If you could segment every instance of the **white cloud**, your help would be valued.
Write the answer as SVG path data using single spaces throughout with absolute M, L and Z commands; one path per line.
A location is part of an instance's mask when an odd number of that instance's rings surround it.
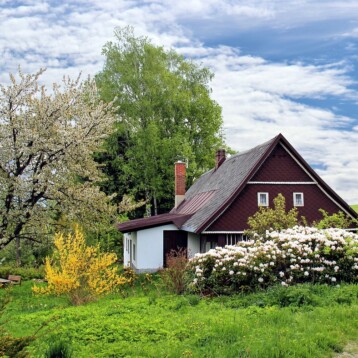
M 291 28 L 318 21 L 351 20 L 358 9 L 357 1 L 325 1 L 324 5 L 318 1 L 250 1 L 195 0 L 190 2 L 163 0 L 138 2 L 134 1 L 116 2 L 97 0 L 59 2 L 28 0 L 21 7 L 11 8 L 12 1 L 1 2 L 0 21 L 2 30 L 0 34 L 0 53 L 2 60 L 0 67 L 1 83 L 8 81 L 7 72 L 15 72 L 19 63 L 25 71 L 34 72 L 41 67 L 48 67 L 43 79 L 45 83 L 59 82 L 64 74 L 75 78 L 81 70 L 84 76 L 98 72 L 103 64 L 101 49 L 106 42 L 113 39 L 113 31 L 116 26 L 134 25 L 137 35 L 148 35 L 156 43 L 167 47 L 175 46 L 179 52 L 213 69 L 215 76 L 212 84 L 214 97 L 223 108 L 223 112 L 228 143 L 237 150 L 244 150 L 263 142 L 282 132 L 309 162 L 321 166 L 319 173 L 345 199 L 351 203 L 358 203 L 358 155 L 357 151 L 358 137 L 357 123 L 354 119 L 338 115 L 331 110 L 302 104 L 301 99 L 323 99 L 327 97 L 348 100 L 357 99 L 357 93 L 352 89 L 353 81 L 349 76 L 349 63 L 334 63 L 328 66 L 301 63 L 271 62 L 261 57 L 241 53 L 239 49 L 219 44 L 216 48 L 205 46 L 196 36 L 196 23 L 204 22 L 209 34 L 215 35 L 224 29 L 240 36 L 239 30 L 265 26 L 269 28 Z M 351 29 L 335 35 L 354 37 L 357 31 L 352 24 Z

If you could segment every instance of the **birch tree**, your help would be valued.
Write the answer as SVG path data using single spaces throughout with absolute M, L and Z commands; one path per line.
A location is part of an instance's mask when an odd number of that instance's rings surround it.
M 110 216 L 114 209 L 109 203 L 110 199 L 93 184 L 100 180 L 101 176 L 92 155 L 99 148 L 100 144 L 111 130 L 115 119 L 110 104 L 104 104 L 99 101 L 94 81 L 88 80 L 84 82 L 64 78 L 61 85 L 54 84 L 50 92 L 45 87 L 39 85 L 39 78 L 45 70 L 41 70 L 34 74 L 23 74 L 20 69 L 17 76 L 10 75 L 10 85 L 0 85 L 0 249 L 15 239 L 23 239 L 36 240 L 50 224 L 54 223 L 59 213 L 65 213 L 69 219 L 79 221 L 82 225 L 86 222 L 94 223 Z
M 211 98 L 210 82 L 214 75 L 209 69 L 183 57 L 173 50 L 167 50 L 162 47 L 156 46 L 146 37 L 135 37 L 131 27 L 115 30 L 115 42 L 107 42 L 102 51 L 106 58 L 103 70 L 95 77 L 102 99 L 108 102 L 115 100 L 121 120 L 107 145 L 108 152 L 118 151 L 114 156 L 105 155 L 97 159 L 104 164 L 112 182 L 120 178 L 129 193 L 133 193 L 138 197 L 144 197 L 148 203 L 152 203 L 155 215 L 159 210 L 164 201 L 170 200 L 172 207 L 174 195 L 173 163 L 178 160 L 189 160 L 187 184 L 214 165 L 214 152 L 225 145 L 221 133 L 223 123 L 220 106 Z M 111 193 L 111 187 L 105 188 Z

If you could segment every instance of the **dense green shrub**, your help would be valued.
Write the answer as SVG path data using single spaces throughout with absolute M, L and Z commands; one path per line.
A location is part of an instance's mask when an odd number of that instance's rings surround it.
M 357 220 L 353 220 L 342 212 L 338 212 L 331 215 L 326 211 L 322 209 L 318 209 L 322 215 L 322 219 L 318 222 L 313 225 L 320 229 L 331 228 L 339 228 L 346 229 L 350 227 L 354 222 L 358 224 Z
M 2 278 L 6 278 L 10 275 L 19 275 L 21 276 L 23 280 L 38 279 L 42 279 L 44 276 L 44 267 L 42 266 L 38 268 L 28 267 L 5 266 L 0 265 L 0 277 Z
M 267 233 L 265 238 L 260 238 L 256 241 L 242 242 L 235 246 L 218 247 L 203 254 L 196 254 L 189 264 L 188 270 L 192 278 L 189 288 L 206 294 L 227 294 L 240 291 L 246 291 L 271 286 L 278 283 L 284 286 L 307 282 L 318 283 L 337 284 L 341 282 L 358 282 L 358 235 L 339 229 L 330 229 L 322 230 L 306 227 L 296 227 L 279 232 L 273 231 Z

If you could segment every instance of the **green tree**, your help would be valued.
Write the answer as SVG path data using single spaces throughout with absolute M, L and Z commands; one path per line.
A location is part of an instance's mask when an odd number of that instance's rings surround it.
M 340 211 L 331 215 L 326 211 L 322 209 L 319 209 L 320 214 L 321 213 L 323 218 L 318 222 L 315 222 L 314 225 L 315 226 L 320 229 L 331 228 L 339 228 L 346 229 L 350 227 L 354 222 L 358 223 L 356 220 L 351 219 L 342 212 Z
M 8 86 L 0 86 L 0 144 L 1 148 L 0 165 L 0 249 L 14 240 L 26 239 L 35 240 L 42 237 L 58 220 L 59 215 L 64 213 L 70 221 L 78 221 L 85 225 L 94 226 L 96 222 L 110 221 L 114 211 L 109 198 L 94 184 L 104 176 L 98 169 L 98 165 L 93 159 L 93 155 L 112 128 L 115 119 L 110 104 L 100 103 L 94 81 L 89 80 L 83 83 L 64 78 L 63 87 L 54 84 L 50 95 L 44 87 L 39 87 L 38 80 L 43 71 L 32 75 L 26 75 L 19 71 L 19 79 L 10 74 L 11 82 Z
M 294 226 L 298 224 L 298 213 L 297 208 L 293 208 L 287 212 L 286 209 L 286 204 L 285 197 L 281 193 L 273 200 L 274 204 L 274 208 L 264 207 L 260 207 L 258 211 L 252 216 L 248 218 L 248 225 L 251 227 L 247 234 L 252 234 L 256 233 L 260 235 L 265 235 L 266 230 L 280 230 L 289 228 Z
M 221 133 L 222 124 L 221 107 L 210 96 L 211 91 L 209 84 L 213 76 L 210 70 L 186 59 L 174 51 L 155 46 L 146 37 L 135 37 L 131 28 L 115 30 L 116 42 L 108 42 L 102 50 L 106 58 L 103 70 L 95 77 L 102 99 L 108 102 L 114 101 L 118 108 L 117 112 L 120 119 L 113 134 L 105 146 L 105 153 L 96 157 L 98 161 L 104 164 L 104 170 L 110 177 L 112 182 L 120 181 L 122 193 L 132 193 L 138 198 L 142 197 L 154 205 L 154 213 L 158 206 L 168 199 L 172 203 L 174 185 L 173 180 L 173 163 L 180 159 L 189 161 L 188 186 L 193 179 L 214 165 L 214 154 L 216 149 L 224 145 Z M 104 191 L 111 193 L 116 190 L 114 185 L 104 187 Z M 106 153 L 112 153 L 109 157 Z

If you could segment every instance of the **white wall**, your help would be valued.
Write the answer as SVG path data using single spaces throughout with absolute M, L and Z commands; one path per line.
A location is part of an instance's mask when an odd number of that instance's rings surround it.
M 159 269 L 163 267 L 163 230 L 178 230 L 175 225 L 169 224 L 165 225 L 147 229 L 138 231 L 137 234 L 137 259 L 136 266 L 137 270 L 144 272 L 145 271 L 154 271 Z
M 196 253 L 200 253 L 200 238 L 198 234 L 188 232 L 188 256 L 189 258 L 193 257 Z
M 175 225 L 169 224 L 165 225 L 124 234 L 124 266 L 128 266 L 130 259 L 130 252 L 127 248 L 126 244 L 130 241 L 133 251 L 133 243 L 135 246 L 136 253 L 132 252 L 132 263 L 135 269 L 140 272 L 153 272 L 163 267 L 163 230 L 178 230 Z M 193 257 L 196 253 L 200 252 L 200 236 L 193 233 L 188 233 L 188 249 L 189 257 Z
M 133 243 L 135 246 L 137 252 L 137 232 L 128 232 L 130 233 L 125 233 L 123 237 L 123 262 L 124 266 L 130 266 L 130 253 L 132 249 L 132 263 L 136 266 L 137 258 L 136 256 L 134 260 L 133 253 Z
M 131 237 L 131 233 L 125 233 L 123 236 L 123 265 L 125 266 L 129 266 L 129 261 L 130 261 L 128 245 L 130 237 Z

